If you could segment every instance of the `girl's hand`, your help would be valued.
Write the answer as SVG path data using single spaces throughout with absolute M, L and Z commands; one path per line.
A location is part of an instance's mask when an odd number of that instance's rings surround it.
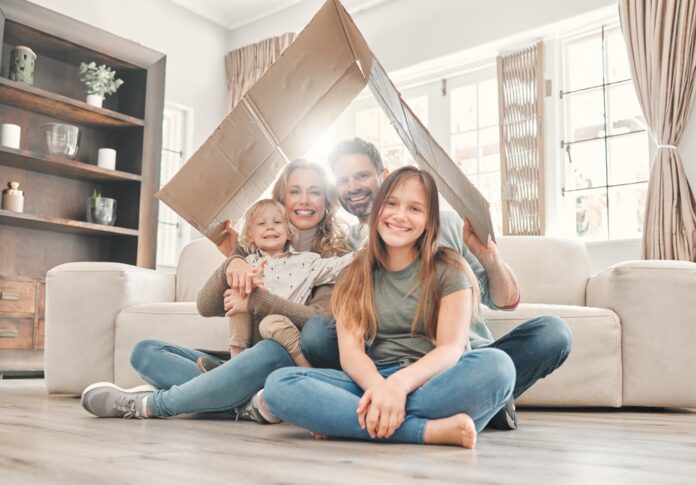
M 369 389 L 365 392 L 359 402 L 357 410 L 358 418 L 361 428 L 366 429 L 371 438 L 388 438 L 398 429 L 405 419 L 405 409 L 407 393 L 392 381 L 386 380 L 379 384 Z
M 231 289 L 227 289 L 224 294 L 224 308 L 226 312 L 224 315 L 228 317 L 237 313 L 248 312 L 248 297 L 241 297 L 238 291 Z

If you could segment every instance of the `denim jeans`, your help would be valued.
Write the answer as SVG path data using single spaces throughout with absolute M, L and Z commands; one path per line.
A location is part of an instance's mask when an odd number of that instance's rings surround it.
M 377 441 L 409 443 L 423 443 L 427 420 L 444 418 L 465 412 L 474 420 L 477 431 L 481 430 L 511 395 L 515 380 L 515 368 L 510 358 L 504 352 L 494 349 L 482 349 L 466 353 L 453 367 L 435 376 L 407 396 L 406 419 L 391 437 Z M 284 368 L 273 372 L 267 379 L 264 396 L 266 403 L 274 414 L 281 419 L 312 431 L 336 437 L 371 440 L 367 431 L 360 428 L 356 412 L 363 390 L 344 372 L 333 369 Z M 377 369 L 386 378 L 402 367 L 398 364 L 382 366 Z
M 280 344 L 270 340 L 263 340 L 222 365 L 205 373 L 201 373 L 196 363 L 199 356 L 213 357 L 199 351 L 157 340 L 143 340 L 135 346 L 131 356 L 131 364 L 143 379 L 160 389 L 150 396 L 147 403 L 154 416 L 173 416 L 184 413 L 230 411 L 248 401 L 254 393 L 263 388 L 265 380 L 271 372 L 282 367 L 295 365 L 292 358 Z
M 564 321 L 554 316 L 541 316 L 523 323 L 501 338 L 485 347 L 500 349 L 510 356 L 515 366 L 517 376 L 514 389 L 513 396 L 517 398 L 537 381 L 557 369 L 566 359 L 572 347 L 572 333 Z M 301 331 L 301 344 L 303 353 L 314 366 L 321 368 L 340 369 L 340 364 L 335 326 L 335 320 L 328 315 L 309 319 Z

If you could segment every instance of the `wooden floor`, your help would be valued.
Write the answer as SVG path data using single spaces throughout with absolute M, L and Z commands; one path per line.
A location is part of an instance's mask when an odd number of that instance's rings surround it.
M 475 451 L 449 447 L 406 445 L 385 445 L 345 441 L 314 442 L 303 430 L 287 425 L 264 426 L 218 418 L 184 418 L 145 420 L 96 419 L 84 412 L 76 398 L 47 396 L 41 379 L 0 380 L 0 484 L 55 483 L 134 483 L 151 485 L 157 483 L 299 483 L 448 483 L 583 484 L 624 483 L 639 484 L 696 483 L 696 412 L 684 410 L 660 412 L 521 410 L 519 430 L 512 432 L 483 431 Z

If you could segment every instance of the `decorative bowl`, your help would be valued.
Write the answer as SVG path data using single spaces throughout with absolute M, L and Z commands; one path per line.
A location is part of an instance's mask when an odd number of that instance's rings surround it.
M 70 159 L 74 159 L 77 154 L 79 147 L 80 133 L 80 129 L 76 126 L 60 123 L 49 123 L 44 126 L 45 134 L 45 142 L 47 153 L 50 155 Z

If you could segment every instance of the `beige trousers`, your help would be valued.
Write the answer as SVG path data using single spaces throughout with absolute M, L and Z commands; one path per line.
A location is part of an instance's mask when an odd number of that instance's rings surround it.
M 274 340 L 282 345 L 293 358 L 301 353 L 300 338 L 300 332 L 290 319 L 282 315 L 272 314 L 265 317 L 260 321 L 258 329 L 261 338 Z M 252 342 L 252 337 L 254 334 L 253 323 L 248 313 L 240 313 L 231 316 L 229 320 L 229 345 L 247 349 Z

